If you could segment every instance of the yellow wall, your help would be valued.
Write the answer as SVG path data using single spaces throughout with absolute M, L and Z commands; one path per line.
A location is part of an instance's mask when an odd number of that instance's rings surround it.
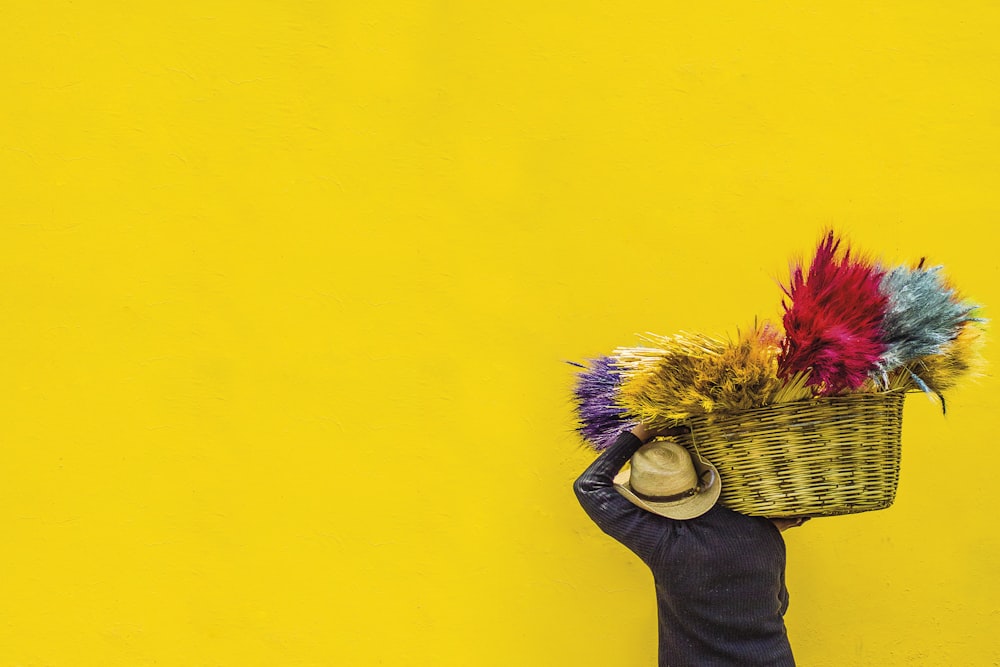
M 1000 305 L 997 224 L 1000 207 L 1000 12 L 992 2 L 940 3 L 685 3 L 199 2 L 5 2 L 0 30 L 0 384 L 0 665 L 134 666 L 141 665 L 646 665 L 655 661 L 655 611 L 651 578 L 637 560 L 590 524 L 571 494 L 571 482 L 591 458 L 571 432 L 569 360 L 607 352 L 643 331 L 726 333 L 759 317 L 777 317 L 786 261 L 813 248 L 822 225 L 835 224 L 859 245 L 902 261 L 930 253 L 976 300 Z M 891 510 L 813 522 L 788 535 L 789 631 L 801 665 L 987 665 L 998 660 L 998 538 L 995 530 L 997 382 L 992 374 L 952 395 L 947 417 L 920 395 L 907 399 L 901 487 Z

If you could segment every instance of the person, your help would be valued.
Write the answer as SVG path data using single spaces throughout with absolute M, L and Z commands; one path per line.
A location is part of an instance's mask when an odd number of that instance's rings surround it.
M 635 553 L 653 572 L 658 610 L 659 666 L 664 667 L 752 666 L 785 667 L 795 665 L 784 622 L 789 599 L 785 583 L 786 550 L 781 531 L 800 524 L 806 519 L 772 519 L 742 515 L 717 503 L 720 487 L 717 470 L 699 457 L 690 457 L 682 447 L 655 438 L 680 435 L 684 428 L 653 432 L 641 424 L 624 432 L 575 480 L 574 491 L 585 512 L 606 533 Z M 661 475 L 660 469 L 684 467 L 685 473 Z M 631 458 L 631 469 L 619 472 Z M 676 450 L 683 452 L 683 460 L 677 459 Z M 641 473 L 647 488 L 640 487 Z

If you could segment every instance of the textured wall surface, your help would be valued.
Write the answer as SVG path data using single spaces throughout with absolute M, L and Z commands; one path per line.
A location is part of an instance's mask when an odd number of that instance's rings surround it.
M 652 580 L 637 559 L 590 524 L 572 496 L 570 483 L 591 458 L 572 433 L 569 360 L 634 343 L 636 331 L 728 333 L 758 317 L 777 317 L 787 260 L 814 247 L 823 225 L 834 224 L 859 245 L 899 261 L 930 255 L 973 299 L 1000 305 L 997 223 L 1000 212 L 1000 12 L 994 3 L 722 3 L 676 9 L 675 3 L 217 2 L 15 2 L 0 9 L 0 487 L 0 666 L 283 665 L 649 665 L 656 659 Z M 998 384 L 992 372 L 951 394 L 948 415 L 920 395 L 907 399 L 902 479 L 896 506 L 882 512 L 814 521 L 788 534 L 789 630 L 800 664 L 807 666 L 997 665 L 999 583 L 995 518 Z

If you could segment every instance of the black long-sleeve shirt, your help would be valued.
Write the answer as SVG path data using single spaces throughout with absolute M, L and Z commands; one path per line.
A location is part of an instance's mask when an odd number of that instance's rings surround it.
M 659 665 L 672 667 L 749 666 L 787 667 L 795 666 L 783 619 L 788 603 L 788 594 L 785 585 L 785 545 L 779 530 L 766 518 L 745 516 L 717 504 L 704 515 L 687 521 L 672 520 L 634 506 L 614 489 L 612 479 L 642 444 L 636 436 L 626 430 L 576 481 L 573 487 L 584 510 L 602 530 L 632 550 L 651 570 L 655 580 L 659 622 Z

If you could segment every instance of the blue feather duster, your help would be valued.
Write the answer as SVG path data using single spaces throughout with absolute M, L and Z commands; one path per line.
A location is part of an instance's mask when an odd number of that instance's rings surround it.
M 885 272 L 880 284 L 880 290 L 887 298 L 887 309 L 882 323 L 883 335 L 886 347 L 872 374 L 873 379 L 884 387 L 889 384 L 888 374 L 919 357 L 941 354 L 949 343 L 955 339 L 966 323 L 979 320 L 972 315 L 977 306 L 959 298 L 955 290 L 948 285 L 940 272 L 941 267 L 924 268 L 922 260 L 916 268 L 901 266 Z

